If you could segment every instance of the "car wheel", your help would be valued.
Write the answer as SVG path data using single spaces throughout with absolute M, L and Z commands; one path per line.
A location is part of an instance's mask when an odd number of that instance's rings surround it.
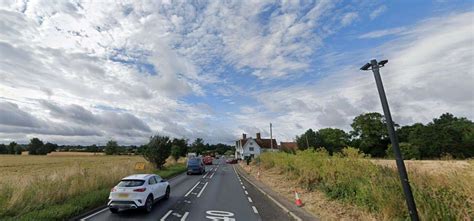
M 153 203 L 153 198 L 152 196 L 148 196 L 147 200 L 146 198 L 145 208 L 144 208 L 147 213 L 148 213 L 152 211 Z
M 168 186 L 165 193 L 164 199 L 169 199 L 170 195 L 170 187 Z
M 109 208 L 110 212 L 116 214 L 114 213 L 118 213 L 119 212 L 117 208 Z
M 188 172 L 185 174 L 190 175 L 190 173 Z

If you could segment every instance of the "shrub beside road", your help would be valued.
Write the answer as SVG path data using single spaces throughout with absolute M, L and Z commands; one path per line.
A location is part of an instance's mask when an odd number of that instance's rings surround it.
M 285 153 L 265 153 L 260 156 L 260 166 L 263 174 L 268 170 L 277 170 L 289 180 L 296 180 L 295 184 L 309 192 L 323 192 L 329 199 L 334 199 L 345 204 L 353 205 L 357 208 L 372 214 L 379 219 L 404 219 L 408 218 L 405 202 L 398 175 L 393 168 L 377 165 L 355 149 L 350 148 L 342 150 L 342 153 L 331 156 L 325 151 L 316 151 L 308 150 L 298 152 L 294 155 Z M 417 172 L 416 168 L 409 171 L 409 175 L 421 220 L 464 220 L 474 217 L 473 206 L 474 189 L 472 185 L 474 183 L 473 166 L 472 161 L 465 170 L 460 170 L 454 173 L 441 173 L 437 174 L 421 172 Z
M 135 173 L 156 173 L 165 178 L 184 172 L 185 168 L 184 163 L 169 163 L 160 171 L 154 170 L 152 166 L 147 163 L 144 171 L 134 171 L 134 165 L 138 162 L 147 162 L 140 156 L 72 156 L 62 157 L 40 156 L 0 156 L 0 168 L 2 172 L 0 176 L 0 220 L 63 220 L 104 204 L 107 199 L 110 190 L 122 177 Z

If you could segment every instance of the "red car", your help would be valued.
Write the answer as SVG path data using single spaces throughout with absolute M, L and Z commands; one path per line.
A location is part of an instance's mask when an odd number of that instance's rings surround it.
M 226 163 L 230 164 L 234 164 L 238 163 L 238 160 L 236 159 L 227 159 Z
M 203 159 L 204 164 L 207 165 L 212 165 L 213 163 L 213 158 L 210 156 L 205 156 Z

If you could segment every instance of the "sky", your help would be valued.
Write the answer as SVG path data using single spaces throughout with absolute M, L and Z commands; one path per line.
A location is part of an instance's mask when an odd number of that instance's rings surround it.
M 474 120 L 474 3 L 470 1 L 408 1 L 335 1 L 246 1 L 235 0 L 223 1 L 28 1 L 0 0 L 0 143 L 16 142 L 27 143 L 33 137 L 61 144 L 104 144 L 111 138 L 126 146 L 146 143 L 155 134 L 192 140 L 199 137 L 210 143 L 232 143 L 244 133 L 254 137 L 257 132 L 269 138 L 269 123 L 273 123 L 273 134 L 277 141 L 290 141 L 309 128 L 337 127 L 350 132 L 352 119 L 361 113 L 382 111 L 372 72 L 359 71 L 360 67 L 372 59 L 390 60 L 381 72 L 394 121 L 399 124 L 426 123 L 446 112 Z

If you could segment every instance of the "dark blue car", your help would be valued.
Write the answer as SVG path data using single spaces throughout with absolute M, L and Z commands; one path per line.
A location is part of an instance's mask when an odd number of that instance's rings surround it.
M 201 174 L 205 173 L 205 166 L 201 158 L 195 157 L 196 158 L 192 158 L 188 159 L 187 164 L 187 175 L 194 174 Z

